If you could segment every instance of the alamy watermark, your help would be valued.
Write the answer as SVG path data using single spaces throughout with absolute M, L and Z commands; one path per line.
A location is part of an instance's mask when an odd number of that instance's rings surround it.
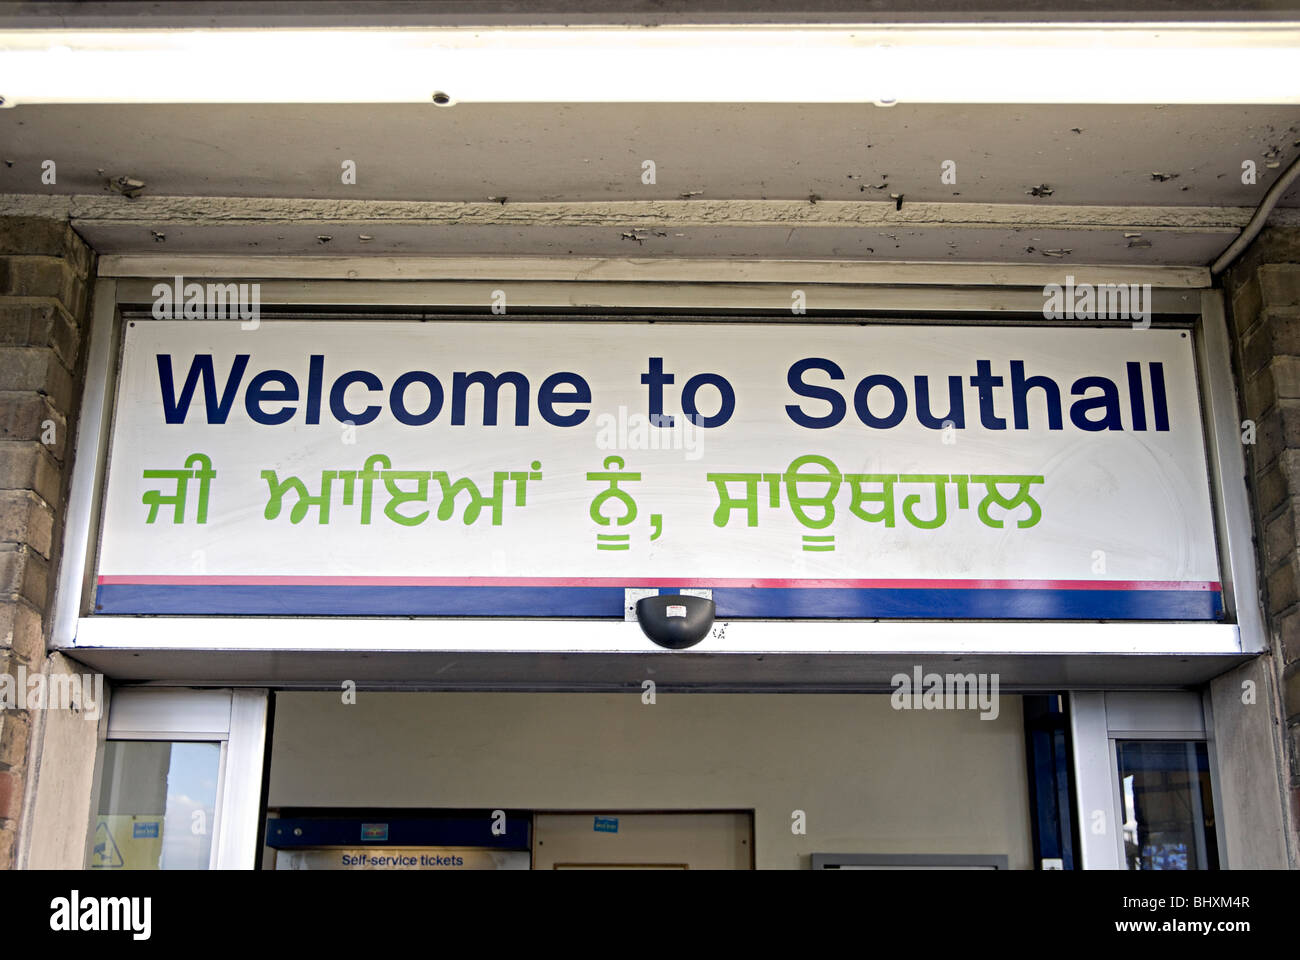
M 103 704 L 104 674 L 45 674 L 37 671 L 29 676 L 26 666 L 19 665 L 16 674 L 0 673 L 0 710 L 65 710 L 78 713 L 97 721 Z
M 135 941 L 150 940 L 152 898 L 147 896 L 100 897 L 83 896 L 74 888 L 67 897 L 56 897 L 50 901 L 51 914 L 49 924 L 51 930 L 57 932 L 129 932 Z
M 891 706 L 896 710 L 979 710 L 981 720 L 993 720 L 999 716 L 999 675 L 982 673 L 954 674 L 924 673 L 920 664 L 914 666 L 911 674 L 899 673 L 891 677 L 891 686 L 895 688 L 891 696 Z
M 600 413 L 595 420 L 597 428 L 596 447 L 602 450 L 682 450 L 686 460 L 699 460 L 703 454 L 704 418 L 700 415 L 679 415 L 671 417 L 653 414 L 647 415 L 629 411 L 627 407 L 621 405 L 616 413 Z
M 1043 315 L 1045 319 L 1132 320 L 1135 328 L 1146 329 L 1150 326 L 1152 303 L 1151 284 L 1076 284 L 1073 275 L 1067 275 L 1065 285 L 1050 283 L 1043 287 L 1044 302 Z
M 158 283 L 152 289 L 153 298 L 152 317 L 161 320 L 190 319 L 213 320 L 240 320 L 242 329 L 256 329 L 260 324 L 260 283 L 212 283 L 184 282 L 184 277 L 177 275 L 172 284 Z

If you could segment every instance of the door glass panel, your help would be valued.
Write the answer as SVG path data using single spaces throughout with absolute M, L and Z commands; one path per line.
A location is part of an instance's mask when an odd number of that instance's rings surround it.
M 98 813 L 94 827 L 89 864 L 92 869 L 208 869 L 221 754 L 220 743 L 117 740 L 106 741 Z
M 1134 870 L 1187 870 L 1218 869 L 1214 812 L 1206 742 L 1198 741 L 1121 740 L 1116 742 L 1121 795 L 1124 814 L 1123 833 L 1127 868 Z

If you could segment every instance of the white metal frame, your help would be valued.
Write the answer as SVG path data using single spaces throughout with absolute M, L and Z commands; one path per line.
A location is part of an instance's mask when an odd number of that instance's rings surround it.
M 1122 863 L 1115 835 L 1120 832 L 1118 813 L 1113 792 L 1110 787 L 1111 762 L 1107 732 L 1104 693 L 1071 691 L 1070 696 L 1070 718 L 1076 810 L 1080 844 L 1079 863 L 1084 870 L 1119 869 Z
M 1232 352 L 1221 291 L 1208 289 L 1201 293 L 1199 336 L 1195 337 L 1205 410 L 1205 425 L 1218 533 L 1220 540 L 1221 576 L 1225 591 L 1225 603 L 1235 616 L 1243 653 L 1266 653 L 1269 643 L 1259 597 L 1252 517 L 1245 478 L 1247 471 L 1241 440 L 1240 409 L 1231 367 Z
M 95 521 L 99 484 L 104 463 L 111 410 L 111 374 L 115 359 L 111 354 L 116 338 L 117 310 L 117 284 L 114 280 L 96 279 L 91 321 L 87 345 L 88 359 L 78 424 L 61 559 L 56 586 L 51 647 L 73 647 L 85 589 L 94 578 L 89 566 L 94 556 L 91 539 L 97 525 Z
M 827 282 L 846 268 L 824 263 L 807 265 L 810 314 L 790 317 L 790 285 L 799 265 L 750 261 L 743 269 L 744 282 L 698 282 L 699 273 L 683 268 L 689 282 L 668 283 L 662 266 L 649 271 L 654 282 L 624 280 L 647 269 L 638 261 L 611 261 L 602 269 L 535 260 L 478 261 L 469 280 L 422 279 L 448 273 L 433 261 L 384 261 L 368 266 L 373 283 L 341 278 L 357 275 L 354 260 L 320 261 L 310 270 L 313 280 L 260 279 L 262 305 L 320 309 L 412 306 L 426 311 L 490 303 L 491 289 L 505 285 L 515 309 L 546 307 L 780 312 L 781 321 L 835 322 L 820 310 L 938 310 L 989 313 L 1042 310 L 1041 284 L 1060 280 L 1060 266 L 975 264 L 880 264 L 871 271 L 851 271 L 857 283 Z M 1204 654 L 1256 653 L 1267 648 L 1258 604 L 1234 601 L 1257 596 L 1250 516 L 1237 428 L 1237 408 L 1221 302 L 1201 268 L 1133 268 L 1078 265 L 1071 272 L 1103 281 L 1110 273 L 1131 281 L 1137 274 L 1155 286 L 1155 311 L 1202 315 L 1197 339 L 1211 477 L 1215 488 L 1225 599 L 1237 622 L 1209 624 L 907 622 L 903 623 L 807 622 L 792 645 L 792 632 L 777 623 L 734 623 L 725 652 L 842 652 L 913 651 Z M 524 633 L 530 649 L 645 650 L 639 637 L 615 624 L 574 621 L 455 620 L 442 631 L 426 622 L 242 619 L 236 632 L 224 618 L 101 618 L 82 616 L 94 577 L 97 512 L 111 423 L 120 304 L 150 304 L 154 282 L 171 282 L 165 260 L 117 258 L 110 265 L 121 279 L 100 279 L 96 286 L 86 385 L 79 424 L 63 559 L 57 587 L 52 645 L 57 648 L 191 647 L 205 649 L 320 649 L 331 644 L 369 649 L 501 651 L 518 650 Z M 172 264 L 194 276 L 249 280 L 295 268 L 251 259 L 187 258 Z M 621 278 L 601 281 L 491 280 L 488 276 L 566 275 L 565 270 Z M 948 286 L 958 276 L 964 289 Z
M 261 791 L 269 695 L 266 690 L 123 688 L 114 691 L 108 718 L 106 740 L 135 740 L 219 743 L 221 749 L 209 869 L 253 869 L 261 848 L 258 830 L 261 812 Z
M 580 620 L 456 619 L 309 618 L 135 617 L 85 617 L 78 623 L 77 648 L 221 650 L 227 652 L 349 650 L 364 652 L 469 651 L 483 653 L 537 652 L 562 653 L 632 653 L 674 656 L 673 650 L 649 649 L 638 623 Z M 723 654 L 810 653 L 1126 654 L 1204 655 L 1239 653 L 1237 626 L 1229 623 L 1088 623 L 913 621 L 909 622 L 801 621 L 796 631 L 786 622 L 745 620 L 726 623 L 725 642 L 714 639 L 709 651 Z

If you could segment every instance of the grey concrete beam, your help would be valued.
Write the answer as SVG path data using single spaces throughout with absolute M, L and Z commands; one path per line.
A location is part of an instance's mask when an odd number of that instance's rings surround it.
M 1017 228 L 1114 230 L 1130 228 L 1233 233 L 1245 225 L 1254 210 L 1242 207 L 1053 205 L 966 203 L 903 203 L 872 201 L 716 200 L 551 202 L 444 202 L 236 197 L 141 197 L 131 201 L 123 197 L 76 195 L 65 198 L 0 195 L 0 214 L 21 215 L 26 206 L 38 208 L 45 202 L 80 224 L 172 224 L 213 225 L 321 223 L 347 225 L 386 224 L 436 225 L 666 227 L 683 226 L 810 227 L 821 228 L 914 227 Z M 1300 222 L 1300 210 L 1279 209 L 1277 224 L 1284 220 Z
M 0 194 L 0 215 L 66 218 L 100 254 L 288 256 L 731 258 L 1020 263 L 1041 262 L 1152 265 L 1203 265 L 1215 258 L 1248 221 L 1253 210 L 1244 207 L 1128 206 L 944 203 L 893 204 L 874 201 L 783 201 L 767 200 L 605 201 L 570 203 L 483 203 L 223 197 L 44 196 Z M 1276 209 L 1271 225 L 1300 225 L 1300 209 Z

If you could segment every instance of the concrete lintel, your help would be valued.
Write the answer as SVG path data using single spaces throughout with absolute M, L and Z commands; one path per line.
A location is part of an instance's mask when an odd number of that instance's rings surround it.
M 458 280 L 630 283 L 759 283 L 1004 286 L 1042 287 L 1046 283 L 1061 282 L 1062 266 L 1046 264 L 811 260 L 550 257 L 338 257 L 250 257 L 127 254 L 103 256 L 98 264 L 100 277 L 151 278 L 179 275 L 189 278 L 330 279 L 419 281 Z M 1069 268 L 1077 283 L 1146 283 L 1165 288 L 1204 288 L 1211 284 L 1206 267 L 1100 265 L 1079 263 Z
M 142 197 L 133 202 L 107 197 L 73 196 L 69 215 L 75 222 L 141 222 L 185 224 L 288 224 L 306 221 L 357 226 L 388 224 L 535 226 L 597 226 L 628 228 L 666 226 L 831 227 L 1058 227 L 1106 230 L 1131 228 L 1234 232 L 1244 226 L 1253 211 L 1247 208 L 1058 206 L 1017 204 L 904 203 L 900 210 L 894 202 L 858 201 L 727 200 L 572 202 L 553 203 L 439 202 L 262 198 Z
M 1140 267 L 1205 265 L 1219 255 L 1254 212 L 1247 207 L 1179 207 L 940 203 L 894 204 L 875 201 L 632 201 L 564 203 L 484 203 L 212 197 L 37 196 L 0 194 L 0 215 L 65 218 L 99 254 L 206 256 L 406 258 L 563 257 L 582 259 L 798 260 L 894 262 L 1109 264 Z M 1300 225 L 1300 209 L 1275 209 L 1270 225 Z
M 1052 205 L 1045 204 L 920 203 L 867 201 L 719 200 L 559 202 L 555 203 L 440 202 L 244 197 L 143 196 L 133 200 L 115 196 L 0 194 L 0 215 L 68 217 L 76 224 L 278 225 L 308 222 L 363 228 L 368 225 L 391 224 L 537 226 L 601 226 L 631 228 L 642 226 L 739 226 L 971 228 L 1050 228 L 1112 230 L 1123 228 L 1232 233 L 1244 226 L 1254 211 L 1249 207 Z M 1279 208 L 1269 222 L 1275 225 L 1300 225 L 1300 209 Z

